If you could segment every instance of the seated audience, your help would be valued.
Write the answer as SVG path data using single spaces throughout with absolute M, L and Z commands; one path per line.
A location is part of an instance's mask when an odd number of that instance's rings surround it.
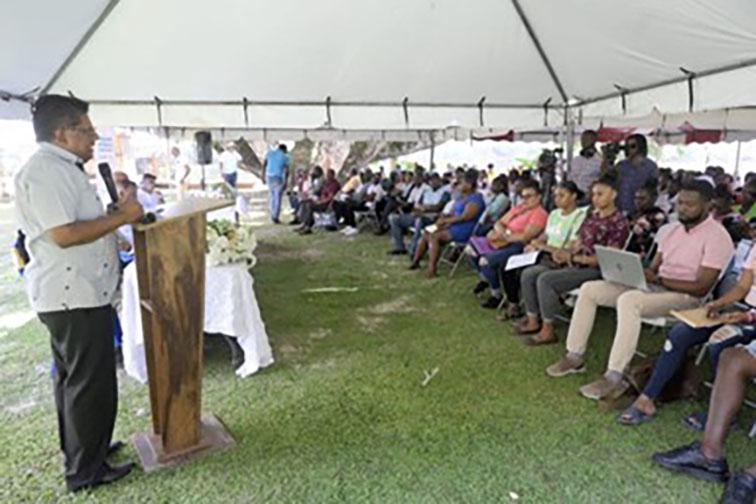
M 672 204 L 671 200 L 674 195 L 672 184 L 673 177 L 671 168 L 659 168 L 658 172 L 657 187 L 657 198 L 655 204 L 655 206 L 659 207 L 665 214 L 669 215 L 672 211 Z
M 372 172 L 367 171 L 360 175 L 357 169 L 352 169 L 350 177 L 334 199 L 332 205 L 337 225 L 343 221 L 345 226 L 343 230 L 344 234 L 357 234 L 355 212 L 368 210 L 367 203 L 367 191 L 373 180 Z
M 425 181 L 425 171 L 421 166 L 417 165 L 413 176 L 409 173 L 409 182 L 405 181 L 404 185 L 397 185 L 379 217 L 379 228 L 375 234 L 382 234 L 390 229 L 389 218 L 392 213 L 411 213 L 415 206 L 420 200 L 424 192 L 429 188 Z
M 432 173 L 429 178 L 429 187 L 422 195 L 420 200 L 410 213 L 396 213 L 391 215 L 389 219 L 393 248 L 388 254 L 393 255 L 403 255 L 408 253 L 404 241 L 404 235 L 410 228 L 414 228 L 413 236 L 409 252 L 413 256 L 422 235 L 423 229 L 434 222 L 439 216 L 452 197 L 448 187 L 444 186 L 442 178 L 436 173 Z
M 340 188 L 340 184 L 338 181 L 334 170 L 328 168 L 319 196 L 315 199 L 311 198 L 302 202 L 301 207 L 300 219 L 303 225 L 297 230 L 301 234 L 310 234 L 314 225 L 314 214 L 317 212 L 324 212 L 329 210 L 333 200 Z
M 165 203 L 163 196 L 156 188 L 156 176 L 149 173 L 145 173 L 142 178 L 141 184 L 137 190 L 136 196 L 139 202 L 143 206 L 145 212 L 155 212 L 159 206 Z
M 385 198 L 386 194 L 382 182 L 378 176 L 366 170 L 364 177 L 364 185 L 358 190 L 362 195 L 362 203 L 356 208 L 352 208 L 351 211 L 347 210 L 346 222 L 347 226 L 341 231 L 347 236 L 352 236 L 358 234 L 359 230 L 357 229 L 355 211 L 364 212 L 371 212 L 375 215 L 377 220 L 377 211 L 376 213 L 377 204 Z
M 554 321 L 561 308 L 561 296 L 590 280 L 601 278 L 595 247 L 599 245 L 619 249 L 623 247 L 629 234 L 629 223 L 616 206 L 618 190 L 618 180 L 610 174 L 603 174 L 592 186 L 592 210 L 585 218 L 580 227 L 577 240 L 568 247 L 561 249 L 550 249 L 550 261 L 527 268 L 521 275 L 521 289 L 526 308 L 526 318 L 517 325 L 516 329 L 519 334 L 531 334 L 524 342 L 531 346 L 552 344 L 558 341 L 554 329 Z
M 723 352 L 720 366 L 715 380 L 702 442 L 696 442 L 665 452 L 655 453 L 652 458 L 659 465 L 667 469 L 711 482 L 728 482 L 721 501 L 730 504 L 753 504 L 756 499 L 756 464 L 732 475 L 724 455 L 725 443 L 733 422 L 744 401 L 747 387 L 756 376 L 756 341 L 749 345 L 729 348 Z M 750 323 L 756 322 L 751 311 Z
M 701 328 L 693 328 L 684 323 L 677 323 L 671 330 L 660 355 L 656 362 L 652 376 L 641 394 L 635 401 L 617 420 L 624 425 L 637 425 L 651 420 L 657 412 L 656 400 L 683 365 L 689 350 L 698 345 L 708 342 L 712 344 L 709 349 L 713 369 L 716 370 L 720 354 L 723 350 L 736 344 L 747 343 L 756 338 L 756 331 L 753 327 L 737 325 L 748 321 L 748 314 L 741 311 L 721 314 L 720 310 L 743 300 L 751 306 L 756 306 L 756 249 L 753 249 L 747 260 L 748 265 L 742 272 L 739 282 L 726 294 L 720 298 L 707 304 L 710 315 L 720 317 L 722 324 L 713 327 Z M 691 422 L 699 421 L 693 415 Z
M 544 230 L 548 216 L 541 203 L 541 195 L 539 186 L 536 181 L 530 180 L 522 184 L 520 192 L 523 203 L 512 208 L 498 221 L 485 237 L 473 237 L 467 250 L 471 253 L 474 266 L 479 273 L 481 280 L 472 292 L 477 294 L 490 287 L 491 295 L 481 306 L 485 308 L 496 308 L 501 304 L 502 296 L 499 276 L 511 256 L 522 253 L 525 244 L 540 235 Z
M 657 253 L 650 267 L 645 270 L 646 280 L 651 287 L 648 292 L 601 280 L 586 282 L 581 286 L 570 324 L 567 341 L 567 355 L 546 370 L 551 377 L 558 377 L 585 371 L 584 357 L 598 306 L 617 307 L 617 327 L 606 373 L 599 379 L 580 388 L 581 394 L 590 399 L 600 399 L 621 394 L 628 388 L 622 376 L 635 352 L 640 334 L 642 318 L 666 316 L 673 309 L 688 309 L 699 305 L 702 297 L 712 290 L 721 272 L 730 261 L 734 248 L 731 240 L 725 229 L 708 215 L 714 188 L 706 182 L 694 179 L 681 187 L 678 202 L 679 222 L 670 224 L 661 230 Z
M 544 267 L 534 269 L 530 272 L 528 288 L 535 292 L 538 269 L 545 271 L 549 265 L 553 266 L 551 259 L 552 252 L 569 249 L 575 244 L 581 226 L 587 214 L 587 207 L 578 208 L 577 202 L 583 199 L 582 194 L 573 181 L 564 181 L 557 186 L 554 197 L 556 208 L 549 214 L 544 233 L 526 245 L 524 252 L 541 251 L 539 258 Z M 504 290 L 509 304 L 506 313 L 498 320 L 507 320 L 514 317 L 520 316 L 520 290 L 522 269 L 512 269 L 503 273 L 502 278 Z
M 734 209 L 735 201 L 733 196 L 726 187 L 720 185 L 715 187 L 714 192 L 714 196 L 712 201 L 711 216 L 718 222 L 723 223 L 725 219 L 734 215 L 740 215 Z
M 557 157 L 553 151 L 545 149 L 538 158 L 537 167 L 538 176 L 542 193 L 542 205 L 549 212 L 554 209 L 553 190 L 556 185 L 556 173 Z
M 493 179 L 491 186 L 491 196 L 487 202 L 485 211 L 482 213 L 475 233 L 478 236 L 484 236 L 492 229 L 495 224 L 509 208 L 508 181 L 506 175 L 501 175 Z
M 459 188 L 461 197 L 454 202 L 452 214 L 442 216 L 436 221 L 434 230 L 425 230 L 416 250 L 410 269 L 419 269 L 421 261 L 429 251 L 429 258 L 426 275 L 430 278 L 436 275 L 438 263 L 441 255 L 441 247 L 451 242 L 466 243 L 472 235 L 480 215 L 485 209 L 485 203 L 483 197 L 476 189 L 478 175 L 476 169 L 470 169 L 463 175 Z
M 299 192 L 299 199 L 298 210 L 296 214 L 295 219 L 291 224 L 300 224 L 300 228 L 296 229 L 298 232 L 301 228 L 303 211 L 304 211 L 306 202 L 312 202 L 318 198 L 322 189 L 324 178 L 323 168 L 316 164 L 309 172 L 309 177 L 306 177 Z
M 300 202 L 304 189 L 304 187 L 308 180 L 306 169 L 298 168 L 295 173 L 293 180 L 293 186 L 287 193 L 292 213 L 294 215 L 294 219 L 288 224 L 292 225 L 296 225 L 300 224 L 298 217 Z
M 636 191 L 635 198 L 635 203 L 636 211 L 630 216 L 631 230 L 631 238 L 626 248 L 629 251 L 637 253 L 644 259 L 653 251 L 654 239 L 658 231 L 663 225 L 667 223 L 667 216 L 664 211 L 655 205 L 657 199 L 656 188 L 651 184 L 641 188 Z

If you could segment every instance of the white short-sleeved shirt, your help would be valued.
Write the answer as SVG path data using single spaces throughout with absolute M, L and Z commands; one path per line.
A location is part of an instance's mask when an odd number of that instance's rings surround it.
M 160 195 L 155 193 L 149 193 L 141 188 L 137 188 L 137 200 L 142 206 L 145 212 L 155 212 L 162 202 L 160 202 L 161 198 Z
M 16 212 L 17 222 L 27 237 L 26 244 L 31 260 L 24 272 L 28 296 L 33 309 L 40 313 L 82 308 L 93 308 L 111 304 L 119 282 L 119 265 L 116 234 L 112 233 L 90 243 L 61 249 L 46 232 L 53 228 L 78 221 L 94 220 L 104 215 L 103 205 L 88 177 L 76 164 L 80 160 L 70 152 L 49 143 L 40 143 L 40 148 L 15 176 Z
M 238 170 L 238 164 L 241 158 L 238 153 L 227 150 L 225 150 L 219 155 L 219 160 L 221 164 L 221 172 L 224 174 L 235 174 Z

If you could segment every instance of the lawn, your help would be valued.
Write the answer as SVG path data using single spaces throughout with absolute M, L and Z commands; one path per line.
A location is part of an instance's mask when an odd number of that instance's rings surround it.
M 215 454 L 173 470 L 149 474 L 138 471 L 122 483 L 86 495 L 65 495 L 57 444 L 55 414 L 50 387 L 48 337 L 36 320 L 16 329 L 0 329 L 0 501 L 125 502 L 384 502 L 715 502 L 723 487 L 671 474 L 651 465 L 650 454 L 697 439 L 697 435 L 681 427 L 680 417 L 705 403 L 681 402 L 665 407 L 656 422 L 632 430 L 615 424 L 616 413 L 603 411 L 578 395 L 577 388 L 604 369 L 613 327 L 611 312 L 602 313 L 592 341 L 588 375 L 551 380 L 543 370 L 563 353 L 563 345 L 539 348 L 525 347 L 506 324 L 496 322 L 490 312 L 480 309 L 470 292 L 475 280 L 469 272 L 429 281 L 420 273 L 406 271 L 406 258 L 387 257 L 388 239 L 364 234 L 352 240 L 335 233 L 298 237 L 284 227 L 261 229 L 258 265 L 253 270 L 257 294 L 277 363 L 258 375 L 242 380 L 234 376 L 225 342 L 209 337 L 205 350 L 204 409 L 221 417 L 239 443 L 232 450 Z M 120 403 L 115 436 L 123 439 L 150 426 L 148 389 L 120 373 Z M 756 462 L 756 450 L 741 428 L 730 437 L 728 449 L 730 464 L 738 467 Z M 20 284 L 3 270 L 3 303 L 20 303 Z M 303 293 L 316 287 L 355 287 L 357 292 Z M 646 351 L 660 347 L 659 335 L 642 338 Z M 436 368 L 438 373 L 423 387 L 424 372 Z M 132 446 L 120 458 L 136 458 Z M 754 418 L 750 411 L 741 420 L 743 426 Z

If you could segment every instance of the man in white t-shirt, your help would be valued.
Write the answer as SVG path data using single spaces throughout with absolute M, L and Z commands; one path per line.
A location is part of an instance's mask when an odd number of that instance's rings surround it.
M 189 185 L 188 180 L 191 169 L 188 158 L 182 154 L 178 147 L 174 146 L 171 150 L 170 163 L 172 170 L 172 174 L 176 187 L 178 200 L 182 200 L 188 191 Z
M 136 194 L 137 199 L 146 212 L 155 212 L 160 204 L 164 204 L 164 199 L 161 193 L 156 188 L 156 179 L 155 175 L 149 173 L 145 173 L 142 178 L 142 180 Z
M 237 184 L 238 170 L 241 159 L 240 155 L 237 153 L 233 144 L 229 144 L 223 152 L 219 156 L 221 168 L 221 173 L 223 178 L 228 185 L 235 189 Z

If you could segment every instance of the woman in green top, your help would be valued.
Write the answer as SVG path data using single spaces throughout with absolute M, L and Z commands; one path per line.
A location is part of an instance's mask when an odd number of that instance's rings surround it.
M 540 263 L 553 251 L 567 247 L 572 242 L 577 239 L 577 233 L 587 213 L 587 207 L 577 208 L 577 201 L 582 197 L 582 193 L 573 181 L 564 181 L 557 186 L 554 193 L 554 199 L 556 207 L 549 215 L 544 233 L 529 243 L 525 248 L 525 252 L 542 251 Z M 519 276 L 522 269 L 504 271 L 503 283 L 509 304 L 506 312 L 498 320 L 505 320 L 521 315 L 519 303 L 520 299 L 520 281 Z

